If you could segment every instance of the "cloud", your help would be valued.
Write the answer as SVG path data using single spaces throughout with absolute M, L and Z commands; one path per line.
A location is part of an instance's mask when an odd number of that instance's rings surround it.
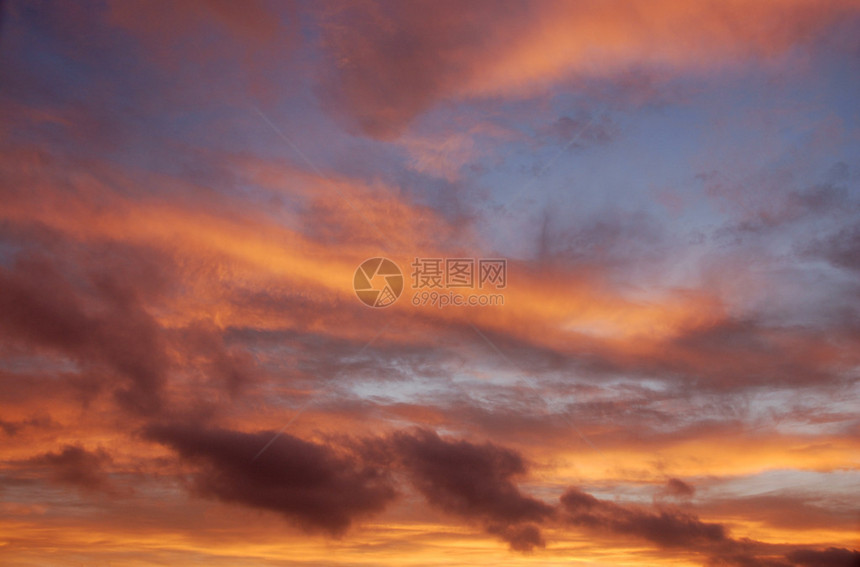
M 725 527 L 719 524 L 703 522 L 691 514 L 676 510 L 662 510 L 653 512 L 633 507 L 627 507 L 598 499 L 587 493 L 575 488 L 571 488 L 561 496 L 561 505 L 565 515 L 565 521 L 578 526 L 644 538 L 662 547 L 682 547 L 691 549 L 729 541 Z
M 834 266 L 854 271 L 860 271 L 860 230 L 855 226 L 844 228 L 821 240 L 816 241 L 810 245 L 808 253 L 824 258 Z
M 692 497 L 695 493 L 695 487 L 677 478 L 669 478 L 665 486 L 664 491 L 669 495 L 677 497 L 687 498 Z
M 622 75 L 641 66 L 702 71 L 755 58 L 766 58 L 808 41 L 845 13 L 857 8 L 850 2 L 834 2 L 825 7 L 803 0 L 784 2 L 705 2 L 694 11 L 682 0 L 626 2 L 564 2 L 480 1 L 467 3 L 430 1 L 410 2 L 374 2 L 330 5 L 320 18 L 325 32 L 323 43 L 329 54 L 331 68 L 323 80 L 323 92 L 331 107 L 367 135 L 383 138 L 397 137 L 413 118 L 440 101 L 504 95 L 513 98 L 544 92 L 551 84 L 568 79 Z
M 149 49 L 156 50 L 179 44 L 182 38 L 187 38 L 188 27 L 199 27 L 197 35 L 204 30 L 214 32 L 233 41 L 242 40 L 244 47 L 253 46 L 259 49 L 271 49 L 274 43 L 289 37 L 280 25 L 285 24 L 266 2 L 250 1 L 240 11 L 233 3 L 222 0 L 192 0 L 179 5 L 164 0 L 146 1 L 133 0 L 109 7 L 107 18 L 113 24 L 138 33 L 152 42 Z
M 88 490 L 99 491 L 110 491 L 112 487 L 110 480 L 104 467 L 112 462 L 111 457 L 103 450 L 90 451 L 78 445 L 65 445 L 61 451 L 46 453 L 28 460 L 28 464 L 47 467 L 51 478 L 58 482 L 69 484 Z
M 445 440 L 432 431 L 420 430 L 413 433 L 397 433 L 391 442 L 409 478 L 431 505 L 465 518 L 480 520 L 486 524 L 488 530 L 508 541 L 513 549 L 528 550 L 543 543 L 539 530 L 530 522 L 540 522 L 553 514 L 553 507 L 523 494 L 513 480 L 527 472 L 526 464 L 522 457 L 514 451 L 488 443 L 478 445 L 462 440 Z
M 521 15 L 525 15 L 524 7 L 515 3 L 472 2 L 468 4 L 445 2 L 376 3 L 362 5 L 334 4 L 324 15 L 323 21 L 326 32 L 324 43 L 330 54 L 331 67 L 323 78 L 323 94 L 332 110 L 344 113 L 364 133 L 378 137 L 393 137 L 415 116 L 449 93 L 456 82 L 468 76 L 477 56 L 489 45 L 499 41 L 492 28 L 486 33 L 476 33 L 475 20 L 486 20 L 500 16 L 507 22 L 511 8 Z
M 515 525 L 495 524 L 490 524 L 487 528 L 488 532 L 499 536 L 509 544 L 511 550 L 522 552 L 531 552 L 537 547 L 543 548 L 546 544 L 543 536 L 538 526 L 533 524 L 519 524 Z
M 205 321 L 195 321 L 186 326 L 177 333 L 191 366 L 199 369 L 214 383 L 213 387 L 219 390 L 224 389 L 231 397 L 236 398 L 253 383 L 259 382 L 262 378 L 262 373 L 249 351 L 242 345 L 230 345 L 225 339 L 225 333 L 211 322 Z
M 771 0 L 613 0 L 231 3 L 226 0 L 94 2 L 59 5 L 37 1 L 4 3 L 0 131 L 0 431 L 4 452 L 0 532 L 11 562 L 38 562 L 48 548 L 88 563 L 141 561 L 227 563 L 290 560 L 395 563 L 445 554 L 452 563 L 506 563 L 504 547 L 549 557 L 573 548 L 583 562 L 672 562 L 781 566 L 842 561 L 857 519 L 844 498 L 855 486 L 858 422 L 852 410 L 858 362 L 856 172 L 842 163 L 819 185 L 811 185 L 835 158 L 847 161 L 855 125 L 857 1 Z M 350 289 L 354 269 L 365 258 L 390 253 L 406 273 L 414 257 L 509 256 L 504 307 L 445 310 L 413 306 L 407 291 L 390 310 L 367 310 Z M 720 168 L 751 183 L 723 186 L 691 179 L 728 153 Z M 69 490 L 42 489 L 53 482 L 94 492 L 134 485 L 129 499 L 84 493 L 69 506 Z M 826 493 L 812 495 L 804 471 L 825 471 Z M 258 458 L 257 453 L 300 407 L 301 417 Z M 666 191 L 670 215 L 651 198 Z M 527 226 L 547 206 L 545 223 Z M 172 499 L 183 488 L 198 499 Z M 275 130 L 253 109 L 264 108 Z
M 564 115 L 559 117 L 550 124 L 538 129 L 538 138 L 543 142 L 561 146 L 567 149 L 580 149 L 587 145 L 605 144 L 617 138 L 620 132 L 620 127 L 614 122 L 609 114 L 604 113 L 598 117 L 589 111 L 582 110 L 573 116 Z
M 846 186 L 827 182 L 810 186 L 803 189 L 786 191 L 782 184 L 769 179 L 740 183 L 734 182 L 723 185 L 722 181 L 707 181 L 706 190 L 709 195 L 718 199 L 721 204 L 731 210 L 736 218 L 713 231 L 712 240 L 720 245 L 761 244 L 772 238 L 782 235 L 792 236 L 808 223 L 825 220 L 835 224 L 846 219 L 851 220 L 860 212 L 860 205 Z M 750 191 L 750 185 L 758 186 L 756 191 Z
M 580 270 L 591 269 L 596 275 L 613 268 L 625 274 L 635 266 L 660 265 L 667 254 L 667 235 L 657 219 L 642 212 L 627 213 L 616 209 L 573 222 L 549 206 L 544 213 L 541 235 L 538 246 L 540 262 L 552 261 L 554 265 L 571 265 Z
M 257 453 L 275 436 L 274 430 L 251 433 L 192 425 L 152 425 L 145 431 L 149 438 L 173 449 L 184 459 L 196 465 L 193 485 L 201 494 L 225 501 L 277 512 L 303 528 L 338 535 L 346 531 L 356 518 L 381 511 L 396 495 L 386 472 L 373 463 L 365 462 L 358 453 L 339 451 L 330 446 L 302 440 L 284 433 L 256 458 Z
M 704 556 L 708 565 L 729 565 L 739 567 L 800 567 L 837 566 L 854 567 L 860 559 L 860 553 L 843 549 L 831 548 L 824 550 L 796 549 L 785 553 L 786 545 L 767 543 L 747 538 L 732 538 L 726 526 L 722 524 L 702 521 L 697 515 L 676 509 L 663 508 L 651 509 L 629 504 L 621 504 L 599 499 L 577 488 L 570 488 L 560 497 L 561 521 L 570 524 L 581 527 L 598 536 L 612 534 L 642 538 L 655 544 L 660 548 L 681 550 Z
M 63 353 L 85 365 L 101 363 L 126 379 L 126 385 L 116 389 L 117 396 L 126 408 L 145 413 L 161 411 L 163 401 L 162 394 L 169 362 L 157 322 L 142 308 L 139 297 L 144 279 L 133 283 L 123 278 L 130 272 L 108 269 L 103 260 L 98 265 L 90 261 L 94 256 L 110 257 L 117 262 L 113 267 L 118 268 L 124 263 L 116 247 L 108 246 L 86 250 L 70 249 L 80 263 L 74 268 L 70 268 L 68 257 L 63 259 L 40 251 L 29 250 L 19 253 L 11 267 L 0 266 L 0 309 L 5 315 L 0 321 L 0 330 L 8 339 Z
M 827 494 L 803 493 L 798 494 L 791 491 L 772 491 L 767 494 L 740 497 L 736 499 L 728 498 L 713 498 L 703 505 L 708 513 L 723 517 L 742 517 L 746 520 L 755 522 L 760 525 L 778 529 L 798 532 L 825 531 L 849 531 L 856 526 L 857 511 L 849 505 L 845 506 L 836 506 L 827 498 Z
M 208 105 L 214 100 L 244 101 L 240 94 L 249 92 L 259 99 L 273 101 L 284 92 L 285 86 L 276 80 L 283 65 L 299 42 L 296 2 L 289 1 L 276 4 L 255 0 L 243 3 L 240 9 L 232 2 L 221 0 L 192 0 L 179 4 L 163 0 L 145 2 L 134 0 L 106 6 L 96 25 L 111 30 L 121 30 L 126 37 L 137 39 L 140 49 L 131 52 L 155 65 L 155 75 L 161 84 L 159 95 L 172 97 L 174 104 L 185 106 L 192 95 L 197 105 Z M 204 84 L 209 86 L 218 85 L 217 92 L 199 87 Z
M 397 492 L 391 472 L 402 472 L 431 505 L 468 521 L 477 521 L 490 533 L 503 539 L 516 551 L 530 551 L 545 544 L 538 525 L 554 515 L 554 507 L 523 494 L 513 480 L 527 472 L 525 461 L 518 452 L 488 443 L 479 445 L 462 440 L 447 440 L 428 430 L 396 433 L 389 437 L 375 437 L 337 447 L 302 440 L 284 433 L 255 459 L 256 454 L 275 436 L 271 431 L 249 433 L 190 425 L 153 425 L 146 429 L 146 437 L 174 449 L 181 458 L 194 465 L 193 488 L 201 495 L 251 507 L 276 511 L 305 529 L 322 531 L 332 535 L 341 535 L 358 518 L 379 512 L 395 498 Z
M 800 567 L 860 567 L 860 552 L 841 548 L 830 547 L 824 550 L 797 550 L 790 553 L 786 556 L 788 560 Z

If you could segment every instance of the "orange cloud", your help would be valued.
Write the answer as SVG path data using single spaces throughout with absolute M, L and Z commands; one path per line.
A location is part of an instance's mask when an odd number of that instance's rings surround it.
M 811 0 L 719 1 L 699 2 L 694 10 L 683 0 L 609 2 L 589 0 L 574 2 L 431 2 L 342 4 L 331 6 L 323 13 L 326 26 L 325 46 L 330 50 L 333 69 L 326 79 L 333 109 L 345 113 L 366 134 L 386 138 L 397 137 L 413 118 L 441 100 L 498 96 L 528 96 L 540 93 L 557 81 L 612 76 L 637 68 L 704 71 L 753 58 L 769 58 L 807 41 L 846 13 L 856 13 L 860 6 L 852 0 L 822 4 Z

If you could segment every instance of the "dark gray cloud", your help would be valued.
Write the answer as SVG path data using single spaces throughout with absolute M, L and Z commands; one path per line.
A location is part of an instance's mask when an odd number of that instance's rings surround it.
M 394 498 L 395 492 L 387 473 L 376 464 L 366 462 L 359 453 L 339 451 L 332 447 L 299 439 L 288 434 L 282 434 L 256 458 L 257 453 L 276 435 L 273 431 L 250 433 L 192 425 L 154 425 L 145 431 L 149 438 L 174 449 L 184 459 L 198 465 L 194 477 L 194 486 L 201 494 L 225 501 L 277 512 L 305 529 L 322 531 L 335 535 L 343 533 L 357 517 L 379 512 Z
M 824 550 L 798 550 L 790 553 L 786 556 L 791 562 L 800 567 L 860 567 L 860 552 L 843 548 L 839 548 L 832 547 Z
M 560 498 L 561 521 L 584 529 L 598 536 L 615 535 L 631 536 L 651 542 L 661 548 L 680 550 L 705 558 L 706 564 L 712 566 L 755 567 L 856 567 L 860 553 L 846 549 L 829 548 L 824 550 L 804 549 L 791 549 L 796 546 L 770 544 L 746 538 L 732 538 L 726 525 L 702 521 L 697 515 L 681 509 L 664 507 L 648 508 L 631 504 L 622 504 L 599 499 L 577 488 L 570 488 Z M 685 491 L 690 487 L 684 483 L 680 490 Z
M 236 504 L 277 512 L 304 529 L 335 535 L 343 534 L 355 521 L 381 511 L 398 496 L 397 478 L 404 478 L 425 497 L 427 503 L 506 541 L 512 550 L 528 553 L 546 545 L 542 529 L 549 526 L 583 530 L 599 540 L 632 537 L 679 554 L 693 554 L 710 564 L 743 567 L 815 567 L 823 565 L 853 566 L 858 552 L 840 549 L 819 550 L 733 538 L 724 524 L 704 521 L 688 508 L 615 502 L 601 499 L 577 487 L 569 487 L 555 507 L 524 493 L 516 482 L 528 473 L 527 463 L 518 451 L 490 443 L 478 444 L 461 439 L 445 438 L 427 429 L 396 432 L 389 436 L 313 443 L 284 433 L 255 459 L 256 454 L 275 436 L 273 431 L 250 433 L 186 424 L 149 426 L 145 436 L 175 450 L 182 460 L 193 465 L 193 489 L 197 494 Z M 73 474 L 83 460 L 76 450 L 46 457 L 46 462 L 63 465 Z M 692 496 L 695 488 L 680 479 L 670 478 L 663 491 L 684 498 Z
M 475 522 L 488 532 L 505 540 L 516 551 L 528 551 L 545 544 L 539 526 L 555 514 L 552 506 L 522 493 L 515 480 L 527 473 L 526 464 L 520 453 L 488 443 L 479 445 L 462 440 L 447 440 L 428 430 L 399 432 L 390 437 L 350 441 L 335 445 L 305 441 L 284 433 L 256 458 L 257 453 L 276 435 L 270 431 L 251 433 L 189 425 L 153 425 L 146 430 L 147 437 L 175 450 L 182 459 L 194 464 L 193 487 L 200 495 L 247 506 L 278 512 L 301 527 L 334 535 L 343 534 L 356 519 L 383 510 L 397 495 L 393 472 L 401 472 L 432 506 L 471 522 Z
M 598 499 L 587 493 L 575 488 L 571 488 L 561 496 L 561 505 L 567 522 L 590 529 L 602 530 L 645 538 L 662 547 L 679 547 L 694 548 L 729 541 L 725 527 L 719 524 L 703 522 L 693 515 L 679 510 L 666 510 L 653 511 L 624 506 Z
M 69 269 L 68 260 L 41 252 L 22 252 L 9 267 L 0 266 L 0 310 L 5 314 L 0 320 L 0 332 L 10 340 L 50 349 L 68 355 L 86 365 L 102 363 L 127 381 L 115 391 L 125 408 L 149 414 L 161 410 L 163 403 L 162 393 L 169 363 L 159 325 L 143 308 L 140 301 L 141 286 L 132 286 L 135 273 L 143 267 L 139 263 L 135 269 L 124 269 L 122 261 L 112 265 L 104 257 L 119 256 L 119 250 L 97 246 L 90 250 L 72 250 L 80 268 Z
M 692 497 L 695 493 L 695 487 L 677 478 L 669 478 L 664 489 L 668 495 L 679 497 Z
M 855 271 L 860 271 L 860 229 L 856 225 L 843 228 L 821 240 L 817 240 L 808 246 L 807 253 L 811 255 L 822 257 L 835 266 Z
M 72 485 L 89 490 L 99 490 L 108 491 L 112 490 L 111 482 L 105 468 L 112 460 L 108 453 L 102 450 L 90 451 L 78 445 L 66 445 L 59 451 L 49 452 L 29 460 L 28 464 L 47 468 L 50 478 L 58 482 Z
M 534 524 L 543 521 L 553 514 L 552 507 L 521 492 L 514 479 L 527 473 L 525 460 L 517 452 L 488 443 L 478 445 L 462 440 L 447 440 L 430 431 L 420 430 L 412 433 L 399 432 L 392 439 L 392 447 L 410 479 L 431 505 L 460 516 L 484 522 L 488 530 L 508 541 L 513 549 L 528 550 L 543 544 L 540 532 Z

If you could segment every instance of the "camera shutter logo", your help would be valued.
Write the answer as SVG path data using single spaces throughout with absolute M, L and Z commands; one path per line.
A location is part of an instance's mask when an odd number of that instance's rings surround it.
M 365 304 L 371 307 L 378 308 L 386 307 L 394 303 L 402 293 L 404 285 L 404 279 L 401 271 L 395 263 L 385 258 L 372 258 L 365 261 L 356 269 L 354 277 L 354 289 L 358 298 Z

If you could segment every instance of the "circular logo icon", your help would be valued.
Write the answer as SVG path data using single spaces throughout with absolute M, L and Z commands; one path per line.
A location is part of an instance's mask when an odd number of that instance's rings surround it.
M 354 289 L 359 299 L 368 306 L 378 308 L 386 307 L 394 303 L 402 293 L 404 285 L 403 275 L 398 266 L 393 262 L 385 258 L 372 258 L 363 262 L 356 270 L 354 277 Z

